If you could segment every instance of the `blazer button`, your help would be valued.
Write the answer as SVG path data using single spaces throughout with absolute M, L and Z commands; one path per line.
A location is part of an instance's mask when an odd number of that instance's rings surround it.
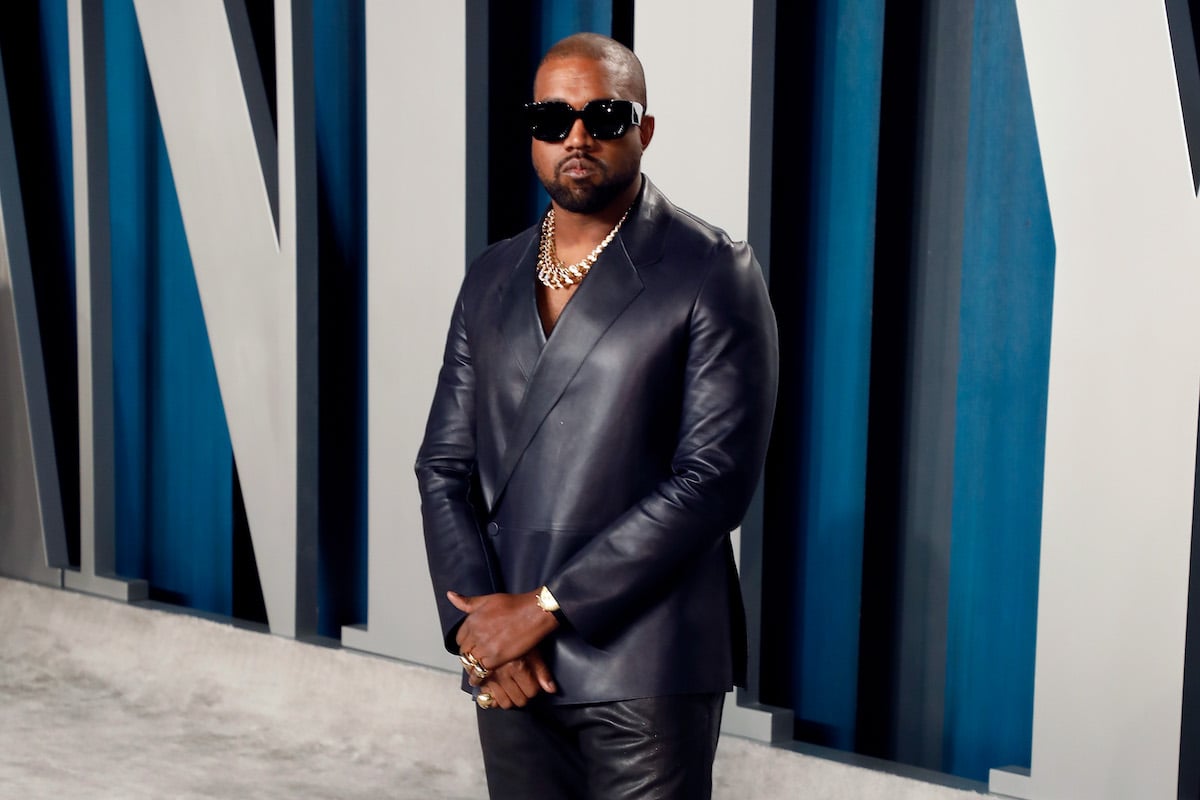
M 496 522 L 492 522 L 487 525 L 487 531 L 490 536 L 496 536 L 499 532 L 499 526 Z

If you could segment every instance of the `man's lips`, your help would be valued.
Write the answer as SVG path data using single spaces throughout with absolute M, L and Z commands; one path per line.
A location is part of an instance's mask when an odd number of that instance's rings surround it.
M 594 159 L 580 156 L 573 156 L 561 161 L 558 167 L 558 173 L 566 177 L 579 178 L 585 177 L 599 170 L 598 165 Z

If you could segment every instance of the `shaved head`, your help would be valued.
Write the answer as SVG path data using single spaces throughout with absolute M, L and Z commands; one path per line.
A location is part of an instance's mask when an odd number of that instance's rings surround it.
M 603 63 L 614 84 L 622 90 L 621 99 L 635 100 L 645 107 L 647 103 L 646 83 L 641 62 L 631 50 L 612 38 L 594 33 L 578 33 L 563 39 L 552 46 L 543 57 L 539 68 L 554 60 L 566 58 L 583 58 Z

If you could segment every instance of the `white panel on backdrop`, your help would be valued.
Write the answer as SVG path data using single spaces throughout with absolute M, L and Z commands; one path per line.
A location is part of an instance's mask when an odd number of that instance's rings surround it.
M 753 10 L 753 0 L 646 0 L 635 5 L 634 48 L 645 69 L 648 92 L 647 113 L 656 117 L 655 135 L 642 163 L 644 170 L 671 201 L 726 231 L 736 241 L 747 237 Z
M 1049 389 L 1031 776 L 993 771 L 991 790 L 1028 798 L 1176 798 L 1182 686 L 1200 368 L 1200 206 L 1193 189 L 1164 4 L 1139 0 L 1112 2 L 1017 0 L 1018 11 L 1057 247 Z
M 368 622 L 365 630 L 351 626 L 343 630 L 344 645 L 443 668 L 458 668 L 443 647 L 426 557 L 413 467 L 436 381 L 446 331 L 465 266 L 466 9 L 463 3 L 402 4 L 383 0 L 366 0 L 368 287 Z

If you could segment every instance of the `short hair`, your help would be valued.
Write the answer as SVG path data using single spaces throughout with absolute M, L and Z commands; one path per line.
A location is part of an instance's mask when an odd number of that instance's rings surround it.
M 549 61 L 562 58 L 578 57 L 601 62 L 607 67 L 615 81 L 627 96 L 620 99 L 633 99 L 647 106 L 647 94 L 644 72 L 640 60 L 629 48 L 610 37 L 594 33 L 577 33 L 555 43 L 545 54 L 539 65 L 539 69 Z

